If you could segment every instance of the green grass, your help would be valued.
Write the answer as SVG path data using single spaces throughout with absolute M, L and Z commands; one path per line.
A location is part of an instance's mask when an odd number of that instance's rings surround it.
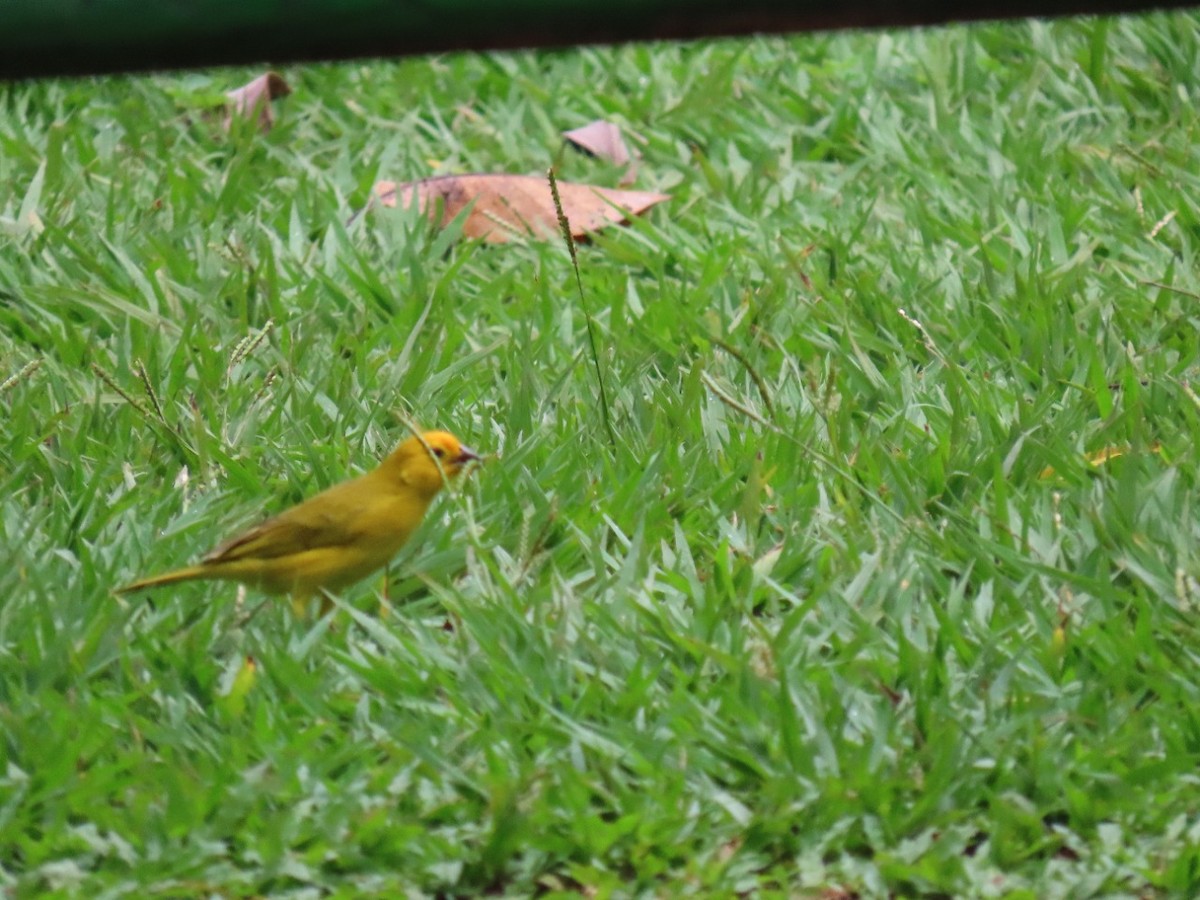
M 293 68 L 277 128 L 264 138 L 249 124 L 226 136 L 190 102 L 245 81 L 248 71 L 0 86 L 0 382 L 0 508 L 0 892 L 13 897 L 382 896 L 822 896 L 1184 897 L 1200 893 L 1197 447 L 1200 443 L 1200 140 L 1200 18 L 1178 15 Z M 116 600 L 114 585 L 195 558 L 232 531 L 369 466 L 406 433 L 402 417 L 449 429 L 496 457 L 437 506 L 392 578 L 393 614 L 377 617 L 378 579 L 347 593 L 336 625 L 291 622 L 282 602 L 242 624 L 234 587 L 198 584 Z M 491 247 L 457 242 L 394 210 L 351 219 L 377 179 L 466 171 L 558 172 L 561 179 L 616 184 L 613 168 L 564 149 L 557 132 L 604 115 L 644 137 L 637 187 L 671 192 L 671 203 L 580 248 L 580 268 L 613 410 L 615 449 L 605 435 L 582 306 L 562 243 Z M 242 711 L 223 699 L 247 654 L 261 667 Z M 1085 456 L 1108 447 L 1129 452 L 1097 467 Z

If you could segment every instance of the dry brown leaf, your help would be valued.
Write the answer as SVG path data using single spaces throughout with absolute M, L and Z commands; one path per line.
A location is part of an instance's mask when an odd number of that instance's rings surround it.
M 597 120 L 579 128 L 562 132 L 563 136 L 572 144 L 598 158 L 620 165 L 624 165 L 630 162 L 631 157 L 618 126 L 603 120 Z
M 408 208 L 415 197 L 421 211 L 432 217 L 441 208 L 440 226 L 448 225 L 468 204 L 474 203 L 463 227 L 464 237 L 482 239 L 490 243 L 504 243 L 526 237 L 549 238 L 558 232 L 557 216 L 547 180 L 541 177 L 501 174 L 469 174 L 436 177 L 398 184 L 390 181 L 379 181 L 373 188 L 383 206 Z M 578 238 L 608 225 L 622 223 L 656 204 L 669 199 L 669 195 L 650 192 L 620 190 L 558 181 L 559 194 L 574 237 Z
M 291 94 L 291 88 L 277 72 L 267 72 L 244 85 L 226 94 L 227 100 L 225 110 L 224 127 L 228 132 L 234 115 L 249 117 L 257 114 L 260 126 L 264 132 L 271 129 L 274 119 L 270 101 Z

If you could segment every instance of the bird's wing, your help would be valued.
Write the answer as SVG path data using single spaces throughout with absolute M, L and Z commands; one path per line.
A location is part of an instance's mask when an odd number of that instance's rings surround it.
M 358 535 L 357 520 L 350 497 L 328 496 L 341 492 L 334 488 L 253 527 L 223 543 L 205 557 L 204 562 L 209 564 L 248 559 L 270 559 L 283 557 L 318 548 L 351 545 Z M 324 503 L 313 503 L 319 499 L 325 499 Z

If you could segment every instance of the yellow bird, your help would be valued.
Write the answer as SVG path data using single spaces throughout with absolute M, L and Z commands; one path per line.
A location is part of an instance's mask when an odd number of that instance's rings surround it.
M 470 462 L 481 458 L 448 432 L 432 431 L 405 440 L 374 470 L 355 479 L 338 484 L 225 542 L 195 565 L 138 580 L 117 590 L 121 594 L 189 580 L 213 579 L 238 581 L 271 594 L 290 594 L 296 615 L 305 616 L 310 598 L 322 595 L 322 614 L 331 607 L 326 592 L 341 590 L 386 565 L 416 530 L 437 493 Z

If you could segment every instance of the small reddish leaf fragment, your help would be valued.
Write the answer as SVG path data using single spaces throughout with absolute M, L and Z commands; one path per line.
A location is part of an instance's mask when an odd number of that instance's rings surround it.
M 229 131 L 234 116 L 250 117 L 257 114 L 259 124 L 264 132 L 269 131 L 273 124 L 274 118 L 270 101 L 291 94 L 291 88 L 277 72 L 267 72 L 237 89 L 227 92 L 227 101 L 225 109 L 224 128 Z
M 630 162 L 631 156 L 625 144 L 619 126 L 603 120 L 597 120 L 579 128 L 562 132 L 564 138 L 578 148 L 599 158 L 621 166 Z
M 558 231 L 557 217 L 548 183 L 541 177 L 501 174 L 469 174 L 434 177 L 413 182 L 398 183 L 381 180 L 373 188 L 383 206 L 408 208 L 415 201 L 422 212 L 433 218 L 441 208 L 440 226 L 446 226 L 469 205 L 473 204 L 463 226 L 463 236 L 493 243 L 505 243 L 527 237 L 542 239 L 553 237 Z M 669 195 L 650 192 L 620 190 L 560 181 L 558 185 L 564 211 L 570 223 L 573 237 L 578 238 L 611 224 L 623 223 L 654 205 L 669 199 Z

